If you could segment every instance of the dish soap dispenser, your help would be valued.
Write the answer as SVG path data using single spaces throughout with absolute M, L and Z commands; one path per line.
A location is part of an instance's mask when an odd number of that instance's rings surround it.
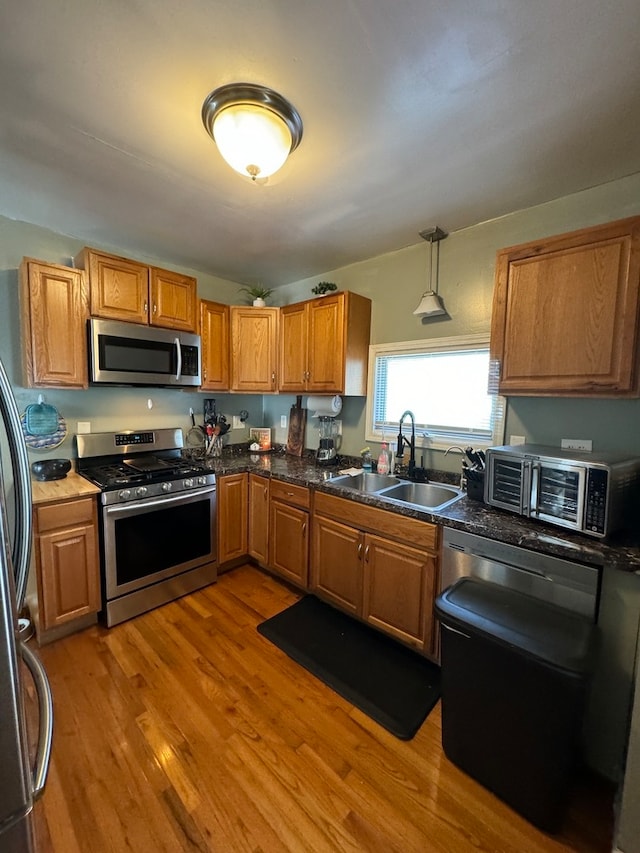
M 389 474 L 390 470 L 390 461 L 388 447 L 386 442 L 382 442 L 381 449 L 378 457 L 377 466 L 377 472 L 380 474 Z

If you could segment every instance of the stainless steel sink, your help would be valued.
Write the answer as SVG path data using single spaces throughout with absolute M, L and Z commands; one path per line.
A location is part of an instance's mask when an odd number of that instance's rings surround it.
M 434 510 L 441 509 L 463 497 L 464 493 L 456 487 L 434 483 L 422 483 L 404 482 L 378 491 L 378 496 L 395 500 L 423 509 Z
M 403 481 L 393 476 L 367 472 L 363 472 L 354 476 L 344 475 L 334 477 L 327 481 L 330 484 L 367 493 L 425 510 L 439 510 L 458 500 L 464 496 L 464 492 L 456 487 L 435 483 L 418 483 Z
M 368 472 L 363 472 L 354 476 L 346 475 L 335 477 L 328 482 L 345 488 L 349 488 L 369 493 L 373 493 L 385 488 L 401 484 L 401 480 L 393 476 Z

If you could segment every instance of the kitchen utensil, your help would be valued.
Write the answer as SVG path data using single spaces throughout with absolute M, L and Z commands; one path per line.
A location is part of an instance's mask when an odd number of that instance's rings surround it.
M 186 444 L 192 454 L 196 456 L 205 452 L 205 436 L 204 429 L 196 424 L 193 409 L 190 407 L 189 412 L 191 418 L 192 426 L 186 436 Z
M 286 451 L 289 455 L 302 456 L 305 432 L 306 420 L 306 409 L 302 408 L 302 396 L 296 396 L 296 402 L 290 409 L 288 437 Z
M 37 404 L 31 404 L 26 407 L 25 414 L 25 425 L 29 434 L 36 436 L 51 435 L 57 432 L 59 414 L 57 409 L 53 406 L 44 402 L 43 396 L 39 395 Z

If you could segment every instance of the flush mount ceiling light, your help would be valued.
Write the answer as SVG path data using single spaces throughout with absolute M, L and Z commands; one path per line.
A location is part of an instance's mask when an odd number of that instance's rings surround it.
M 430 243 L 429 258 L 429 290 L 424 293 L 418 307 L 414 310 L 413 314 L 418 315 L 427 320 L 437 316 L 446 315 L 447 312 L 438 293 L 439 255 L 439 244 L 442 239 L 446 238 L 447 233 L 437 226 L 433 226 L 420 232 L 418 235 Z M 433 244 L 435 241 L 438 245 L 436 261 L 435 289 L 433 289 Z
M 263 86 L 247 83 L 237 83 L 219 87 L 208 95 L 202 106 L 202 119 L 206 129 L 217 145 L 222 156 L 233 169 L 253 180 L 267 178 L 281 168 L 290 153 L 299 145 L 303 131 L 302 119 L 296 109 L 278 93 Z

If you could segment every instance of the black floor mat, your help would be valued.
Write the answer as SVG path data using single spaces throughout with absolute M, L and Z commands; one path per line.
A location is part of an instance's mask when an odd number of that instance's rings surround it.
M 312 595 L 307 595 L 286 610 L 258 625 L 257 630 L 294 660 L 397 737 L 406 740 L 413 737 L 440 696 L 440 668 L 417 653 L 328 605 Z

